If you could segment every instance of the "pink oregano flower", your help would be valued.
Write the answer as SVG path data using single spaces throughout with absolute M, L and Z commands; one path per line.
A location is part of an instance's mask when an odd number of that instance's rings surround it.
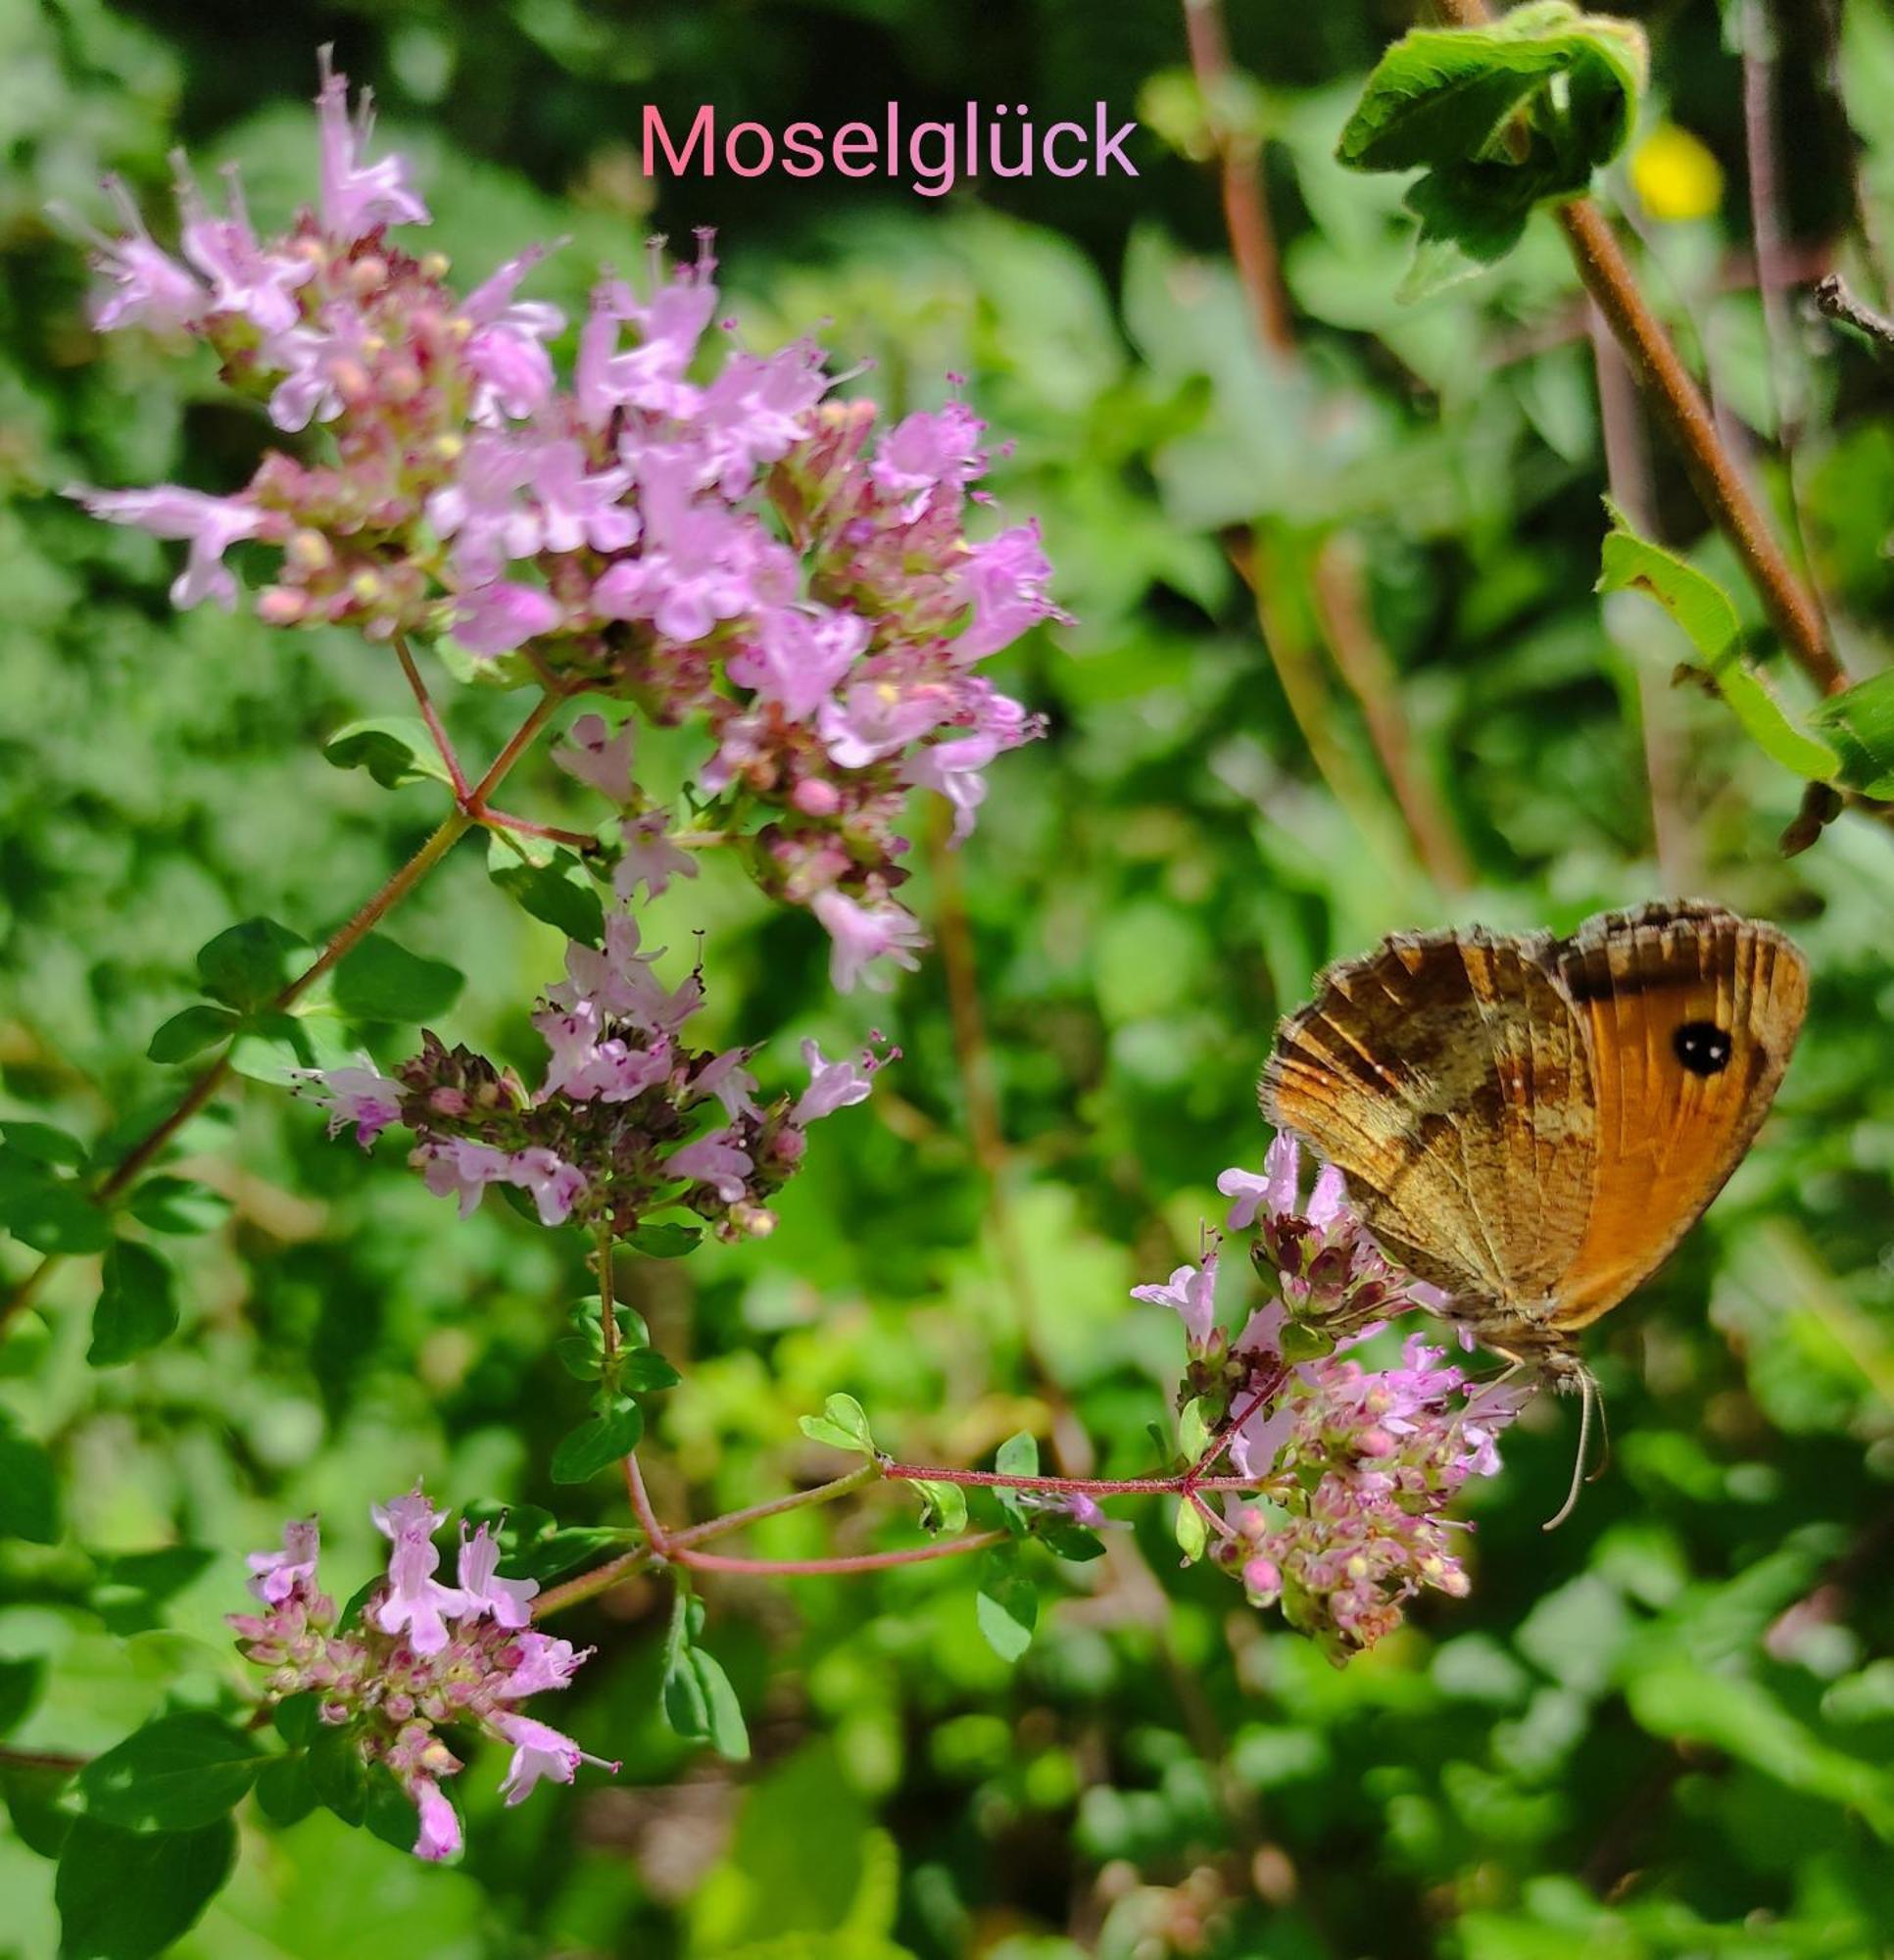
M 499 1547 L 484 1522 L 470 1537 L 462 1521 L 457 1587 L 434 1579 L 441 1558 L 431 1537 L 447 1519 L 418 1488 L 373 1508 L 374 1522 L 390 1543 L 387 1574 L 364 1602 L 359 1622 L 344 1624 L 316 1582 L 317 1527 L 312 1519 L 286 1525 L 282 1549 L 251 1555 L 251 1588 L 265 1610 L 229 1616 L 244 1655 L 267 1672 L 262 1694 L 266 1710 L 295 1694 L 315 1693 L 323 1726 L 344 1731 L 365 1768 L 386 1767 L 416 1808 L 415 1855 L 439 1863 L 459 1856 L 464 1839 L 458 1812 L 442 1785 L 462 1768 L 439 1731 L 483 1732 L 511 1748 L 501 1789 L 508 1803 L 517 1803 L 543 1779 L 571 1783 L 581 1762 L 618 1769 L 516 1706 L 529 1696 L 563 1690 L 589 1653 L 532 1629 L 529 1612 L 537 1582 L 499 1576 Z
M 521 295 L 543 252 L 529 249 L 462 294 L 439 255 L 413 256 L 393 234 L 429 219 L 400 155 L 373 157 L 366 91 L 355 114 L 324 54 L 316 102 L 316 199 L 281 236 L 258 236 L 232 174 L 219 212 L 180 166 L 181 259 L 157 244 L 121 185 L 110 187 L 123 233 L 94 240 L 97 328 L 189 334 L 211 346 L 232 390 L 260 402 L 280 431 L 324 430 L 320 449 L 268 452 L 248 484 L 222 497 L 176 485 L 73 491 L 95 515 L 188 545 L 171 596 L 179 607 L 239 602 L 229 553 L 243 545 L 265 580 L 252 603 L 268 627 L 352 625 L 372 640 L 444 639 L 498 678 L 553 680 L 626 700 L 654 723 L 701 725 L 712 749 L 700 788 L 742 808 L 755 846 L 745 860 L 771 897 L 814 909 L 833 940 L 836 983 L 887 985 L 890 966 L 911 966 L 924 936 L 901 903 L 909 793 L 929 789 L 952 804 L 956 840 L 973 828 L 993 760 L 1042 732 L 1042 721 L 977 668 L 1057 612 L 1037 525 L 990 521 L 980 481 L 996 449 L 972 408 L 956 399 L 883 427 L 873 402 L 836 400 L 822 348 L 803 340 L 764 356 L 741 349 L 724 319 L 707 234 L 693 262 L 666 268 L 655 249 L 642 291 L 613 275 L 596 286 L 566 378 L 548 351 L 567 324 L 558 308 Z M 584 716 L 560 758 L 627 818 L 623 893 L 690 873 L 633 773 L 630 735 Z
M 1217 1187 L 1232 1202 L 1227 1229 L 1252 1235 L 1251 1260 L 1265 1291 L 1234 1338 L 1217 1320 L 1215 1296 L 1221 1242 L 1211 1234 L 1199 1263 L 1180 1265 L 1166 1284 L 1137 1287 L 1133 1298 L 1175 1309 L 1184 1323 L 1189 1362 L 1183 1396 L 1225 1420 L 1219 1454 L 1252 1494 L 1231 1498 L 1210 1554 L 1258 1606 L 1280 1606 L 1289 1624 L 1317 1639 L 1337 1663 L 1377 1642 L 1400 1623 L 1407 1601 L 1425 1589 L 1462 1597 L 1470 1586 L 1459 1547 L 1473 1527 L 1443 1515 L 1468 1479 L 1498 1472 L 1496 1439 L 1533 1391 L 1524 1382 L 1478 1385 L 1419 1334 L 1408 1337 L 1396 1366 L 1375 1369 L 1355 1351 L 1391 1318 L 1416 1308 L 1438 1309 L 1443 1296 L 1389 1263 L 1352 1211 L 1339 1172 L 1324 1165 L 1304 1199 L 1298 1146 L 1286 1134 L 1272 1142 L 1261 1174 L 1238 1167 L 1223 1172 Z

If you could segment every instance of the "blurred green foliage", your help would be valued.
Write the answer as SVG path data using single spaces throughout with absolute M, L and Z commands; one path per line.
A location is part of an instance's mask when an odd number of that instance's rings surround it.
M 1686 642 L 1636 598 L 1595 599 L 1606 479 L 1582 311 L 1556 237 L 1542 222 L 1487 276 L 1404 309 L 1401 184 L 1345 172 L 1334 144 L 1400 9 L 1240 9 L 1235 25 L 1298 337 L 1293 360 L 1265 356 L 1222 243 L 1215 184 L 1188 155 L 1198 119 L 1172 6 L 592 0 L 248 10 L 22 0 L 0 11 L 0 456 L 6 710 L 0 720 L 0 1111 L 126 1138 L 187 1079 L 145 1050 L 195 994 L 198 946 L 256 913 L 330 931 L 437 820 L 438 788 L 329 766 L 321 745 L 347 722 L 403 709 L 400 679 L 369 647 L 167 606 L 163 552 L 60 501 L 69 481 L 233 483 L 266 437 L 190 366 L 83 326 L 80 256 L 43 216 L 54 199 L 100 218 L 103 170 L 155 197 L 173 142 L 243 162 L 255 206 L 279 219 L 307 180 L 314 45 L 380 91 L 387 138 L 417 156 L 440 245 L 468 276 L 537 237 L 567 236 L 539 289 L 571 304 L 601 258 L 635 264 L 645 230 L 712 222 L 746 332 L 770 344 L 821 319 L 892 408 L 938 402 L 951 369 L 1014 450 L 997 480 L 1009 510 L 1041 513 L 1073 626 L 1016 650 L 1007 685 L 1051 718 L 1050 739 L 1003 762 L 953 882 L 923 876 L 922 916 L 962 903 L 1009 1151 L 995 1191 L 971 1144 L 967 1070 L 939 956 L 885 1004 L 831 997 L 812 921 L 775 914 L 725 865 L 659 905 L 658 944 L 703 926 L 713 1017 L 785 1082 L 799 1035 L 850 1042 L 876 1016 L 904 1052 L 870 1104 L 829 1126 L 767 1243 L 638 1265 L 631 1300 L 683 1377 L 655 1424 L 653 1475 L 666 1514 L 704 1516 L 837 1473 L 797 1421 L 846 1390 L 907 1457 L 972 1463 L 1024 1428 L 1051 1460 L 1067 1407 L 1108 1474 L 1142 1470 L 1178 1360 L 1176 1329 L 1125 1298 L 1193 1243 L 1219 1169 L 1262 1152 L 1251 1089 L 1273 1025 L 1324 959 L 1406 925 L 1568 926 L 1600 906 L 1699 889 L 1791 924 L 1819 976 L 1812 1022 L 1765 1140 L 1677 1260 L 1589 1342 L 1615 1431 L 1611 1468 L 1564 1531 L 1541 1536 L 1571 1464 L 1568 1410 L 1537 1405 L 1478 1501 L 1475 1591 L 1340 1673 L 1208 1573 L 1180 1574 L 1160 1509 L 1126 1504 L 1108 1560 L 1052 1568 L 1032 1646 L 1008 1667 L 978 1632 L 973 1560 L 857 1580 L 715 1584 L 703 1636 L 748 1712 L 754 1760 L 721 1764 L 662 1725 L 668 1590 L 635 1583 L 564 1629 L 601 1646 L 560 1717 L 623 1776 L 502 1815 L 488 1760 L 467 1775 L 468 1862 L 434 1872 L 318 1811 L 276 1836 L 242 1818 L 233 1883 L 175 1950 L 196 1960 L 615 1954 L 1154 1960 L 1159 1956 L 1869 1955 L 1894 1940 L 1894 1073 L 1887 1065 L 1894 857 L 1885 825 L 1848 817 L 1790 863 L 1774 851 L 1799 790 L 1701 693 L 1665 684 Z M 245 1083 L 183 1137 L 198 1199 L 172 1299 L 122 1258 L 95 1329 L 96 1260 L 67 1264 L 0 1351 L 0 1952 L 36 1960 L 57 1950 L 50 1780 L 29 1755 L 105 1750 L 163 1705 L 205 1706 L 237 1672 L 220 1619 L 282 1517 L 320 1510 L 340 1592 L 370 1570 L 369 1501 L 413 1481 L 616 1525 L 609 1485 L 553 1486 L 548 1458 L 584 1400 L 551 1351 L 585 1276 L 573 1250 L 492 1204 L 462 1226 L 394 1164 L 364 1159 L 277 1090 Z M 1797 314 L 1774 379 L 1746 258 L 1739 70 L 1705 0 L 1658 24 L 1647 127 L 1671 113 L 1724 160 L 1723 203 L 1646 231 L 1641 272 L 1780 509 L 1788 496 L 1773 406 L 1791 376 L 1801 524 L 1841 646 L 1860 674 L 1884 664 L 1894 481 L 1887 380 L 1862 346 Z M 917 116 L 972 98 L 1144 110 L 1138 181 L 983 183 L 936 207 L 872 184 L 641 180 L 634 152 L 641 104 L 832 122 L 894 97 Z M 1843 234 L 1858 170 L 1870 239 L 1894 205 L 1894 23 L 1876 0 L 1848 0 L 1838 66 L 1819 7 L 1785 10 L 1778 95 L 1791 250 Z M 559 938 L 504 902 L 466 847 L 399 914 L 399 943 L 466 970 L 445 1029 L 517 1057 Z M 907 1542 L 912 1511 L 878 1494 L 753 1534 L 776 1557 Z M 1658 443 L 1646 523 L 1738 596 L 1750 648 L 1769 653 L 1759 614 Z M 1367 704 L 1457 846 L 1426 867 L 1389 791 Z M 510 705 L 463 691 L 447 710 L 466 750 L 491 752 Z M 568 791 L 540 760 L 518 794 L 556 820 Z M 229 1855 L 216 1825 L 189 1834 L 192 1857 Z M 1336 634 L 1336 577 L 1361 604 Z

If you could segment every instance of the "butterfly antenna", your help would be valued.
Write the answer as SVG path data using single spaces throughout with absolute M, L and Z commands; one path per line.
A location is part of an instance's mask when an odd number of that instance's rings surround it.
M 1578 1376 L 1581 1398 L 1581 1415 L 1579 1435 L 1569 1491 L 1565 1500 L 1555 1515 L 1544 1523 L 1542 1530 L 1549 1533 L 1565 1523 L 1575 1510 L 1585 1481 L 1585 1467 L 1595 1403 L 1597 1398 L 1595 1384 L 1588 1371 L 1581 1371 Z

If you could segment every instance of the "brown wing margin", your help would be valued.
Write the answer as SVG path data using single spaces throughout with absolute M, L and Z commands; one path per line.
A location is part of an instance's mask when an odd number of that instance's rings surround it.
M 1769 1111 L 1805 1015 L 1809 978 L 1806 958 L 1778 929 L 1700 902 L 1677 902 L 1600 917 L 1554 950 L 1554 971 L 1573 1003 L 1590 1047 L 1597 1110 L 1598 1158 L 1588 1224 L 1563 1287 L 1557 1328 L 1581 1328 L 1620 1302 L 1661 1265 L 1725 1184 Z M 1696 1073 L 1676 1054 L 1677 1030 L 1699 1022 L 1723 1032 L 1729 1042 L 1728 1063 L 1712 1074 Z

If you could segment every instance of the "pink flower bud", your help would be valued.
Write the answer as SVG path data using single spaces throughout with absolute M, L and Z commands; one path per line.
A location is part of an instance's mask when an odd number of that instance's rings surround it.
M 842 800 L 839 790 L 831 783 L 819 778 L 805 778 L 797 784 L 791 796 L 792 805 L 801 813 L 816 817 L 827 817 L 836 814 L 841 808 Z

